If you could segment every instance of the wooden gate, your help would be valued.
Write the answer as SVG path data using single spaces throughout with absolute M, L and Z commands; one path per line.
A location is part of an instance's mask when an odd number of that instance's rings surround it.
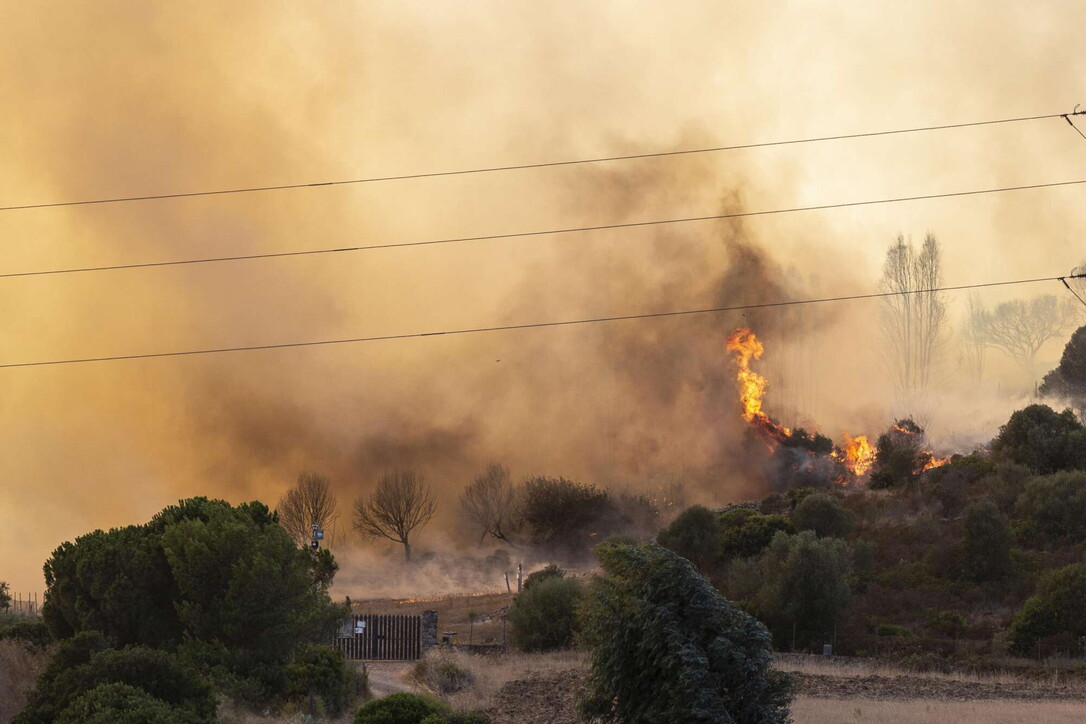
M 346 620 L 337 637 L 335 645 L 344 654 L 345 658 L 353 660 L 415 660 L 421 657 L 421 637 L 422 627 L 421 616 L 412 615 L 351 614 Z

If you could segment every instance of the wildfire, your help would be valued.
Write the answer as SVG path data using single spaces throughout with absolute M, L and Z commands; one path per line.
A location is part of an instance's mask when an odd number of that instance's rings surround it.
M 738 328 L 726 339 L 726 347 L 729 352 L 733 352 L 738 369 L 737 379 L 743 419 L 756 427 L 763 435 L 776 442 L 780 442 L 791 435 L 791 431 L 775 422 L 762 411 L 762 401 L 767 385 L 766 378 L 750 369 L 750 361 L 760 359 L 764 351 L 763 345 L 750 328 Z
M 737 368 L 737 382 L 743 419 L 752 425 L 769 444 L 772 451 L 782 443 L 791 443 L 795 447 L 792 431 L 771 419 L 762 409 L 763 399 L 768 383 L 765 377 L 751 369 L 751 361 L 761 359 L 765 347 L 750 328 L 738 328 L 726 338 L 726 349 L 733 355 Z M 857 478 L 868 473 L 875 463 L 876 451 L 867 435 L 852 436 L 846 433 L 842 447 L 833 449 L 828 455 L 841 463 Z M 925 466 L 925 470 L 948 463 L 950 458 L 937 458 L 928 453 L 930 460 Z M 895 425 L 894 429 L 901 435 L 916 435 L 920 430 Z M 847 478 L 835 482 L 848 484 Z
M 866 435 L 860 435 L 854 438 L 845 432 L 844 459 L 845 465 L 857 476 L 862 476 L 871 468 L 875 460 L 875 451 Z

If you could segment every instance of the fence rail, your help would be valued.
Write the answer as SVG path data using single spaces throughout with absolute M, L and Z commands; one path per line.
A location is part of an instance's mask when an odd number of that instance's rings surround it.
M 353 614 L 348 616 L 335 641 L 335 645 L 347 659 L 358 660 L 416 660 L 422 655 L 422 617 L 417 615 Z
M 38 594 L 28 594 L 12 593 L 11 597 L 9 610 L 14 613 L 25 615 L 37 616 L 40 615 L 40 604 Z

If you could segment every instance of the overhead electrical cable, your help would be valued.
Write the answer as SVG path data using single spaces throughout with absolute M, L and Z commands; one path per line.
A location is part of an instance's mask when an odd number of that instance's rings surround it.
M 1076 109 L 1071 114 L 1059 113 L 867 132 L 689 149 L 509 165 L 503 165 L 467 169 L 357 178 L 316 182 L 253 186 L 211 190 L 127 196 L 69 201 L 62 201 L 0 206 L 0 211 L 10 211 L 122 203 L 251 193 L 422 179 L 569 166 L 731 151 L 895 135 L 1064 118 L 1075 115 L 1085 115 L 1086 111 L 1080 111 Z
M 688 223 L 692 223 L 876 205 L 962 197 L 1086 184 L 1086 179 L 921 195 L 784 208 L 729 213 L 690 217 L 663 219 L 485 235 L 434 239 L 332 248 L 248 254 L 164 261 L 0 273 L 0 278 L 9 278 L 112 271 L 199 264 L 215 263 L 379 250 L 532 237 Z
M 1065 279 L 1086 277 L 1086 273 L 1059 276 L 980 283 L 915 290 L 885 292 L 772 302 L 608 316 L 563 320 L 490 326 L 336 339 L 148 353 L 10 363 L 0 364 L 0 369 L 66 365 L 102 362 L 107 362 L 273 350 L 369 342 L 389 341 L 429 337 L 448 336 L 560 327 L 627 321 L 710 314 L 726 312 L 873 299 L 885 297 L 1016 285 L 1056 281 L 1066 283 Z

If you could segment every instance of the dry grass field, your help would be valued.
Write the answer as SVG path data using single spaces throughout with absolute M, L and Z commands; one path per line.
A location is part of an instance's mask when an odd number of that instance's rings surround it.
M 22 642 L 11 640 L 0 640 L 0 724 L 7 724 L 25 705 L 27 695 L 33 687 L 38 675 L 48 662 L 47 652 L 29 650 Z

